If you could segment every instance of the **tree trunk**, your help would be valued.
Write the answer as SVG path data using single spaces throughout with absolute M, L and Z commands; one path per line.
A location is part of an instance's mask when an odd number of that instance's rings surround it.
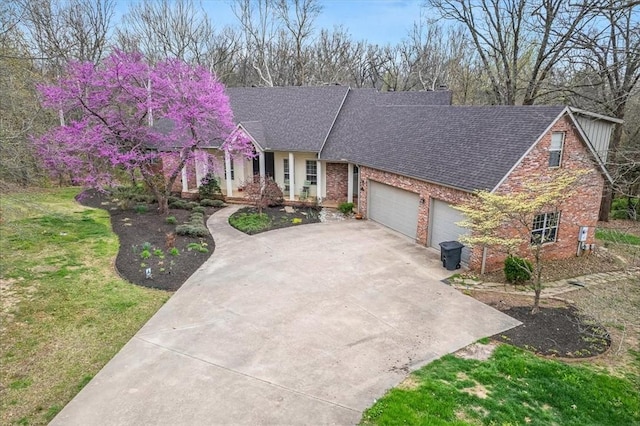
M 611 210 L 613 198 L 613 192 L 610 184 L 606 180 L 603 190 L 600 207 L 598 220 L 600 221 L 609 222 L 609 215 Z
M 158 205 L 159 205 L 158 209 L 160 214 L 162 214 L 166 215 L 169 213 L 168 198 L 169 197 L 164 194 L 158 194 L 156 196 L 158 200 Z
M 541 285 L 536 285 L 534 292 L 535 296 L 534 297 L 534 301 L 533 306 L 531 312 L 532 315 L 538 314 L 540 310 L 539 305 L 542 287 L 541 289 Z

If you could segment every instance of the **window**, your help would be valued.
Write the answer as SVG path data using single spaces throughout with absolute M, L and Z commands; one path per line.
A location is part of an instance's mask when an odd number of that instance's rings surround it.
M 306 180 L 310 182 L 313 185 L 317 184 L 317 165 L 316 161 L 312 160 L 307 160 L 306 163 Z
M 289 166 L 289 159 L 283 159 L 284 177 L 285 182 L 289 181 L 290 177 Z
M 560 167 L 561 163 L 565 132 L 554 132 L 552 134 L 551 143 L 549 151 L 549 167 Z
M 554 212 L 552 213 L 544 213 L 535 216 L 532 229 L 531 242 L 534 244 L 542 244 L 550 242 L 556 242 L 560 212 Z
M 233 159 L 230 159 L 230 163 L 229 161 L 230 167 L 230 172 L 231 180 L 234 180 L 234 163 Z M 226 178 L 226 161 L 225 164 L 225 180 Z

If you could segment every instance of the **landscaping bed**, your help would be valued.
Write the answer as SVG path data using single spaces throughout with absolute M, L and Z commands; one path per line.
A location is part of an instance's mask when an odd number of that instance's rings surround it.
M 86 206 L 108 210 L 110 214 L 113 232 L 118 235 L 120 246 L 115 264 L 118 273 L 129 282 L 147 287 L 175 291 L 211 256 L 215 248 L 214 240 L 207 230 L 206 235 L 196 237 L 177 235 L 176 230 L 177 226 L 188 222 L 192 212 L 188 210 L 171 208 L 168 215 L 157 213 L 157 204 L 137 203 L 134 208 L 121 209 L 113 198 L 104 193 L 93 191 L 85 191 L 78 198 L 79 202 Z M 203 218 L 203 226 L 207 218 L 220 208 L 206 206 Z M 175 223 L 169 223 L 167 218 L 175 218 Z M 150 277 L 146 273 L 150 267 Z
M 263 208 L 262 213 L 258 213 L 258 209 L 251 207 L 245 207 L 240 209 L 229 217 L 229 223 L 237 229 L 250 235 L 254 235 L 266 231 L 299 225 L 320 222 L 320 210 L 315 207 L 291 207 L 276 206 Z
M 567 358 L 586 358 L 595 356 L 606 352 L 611 344 L 611 339 L 606 328 L 574 307 L 562 301 L 556 300 L 542 299 L 539 313 L 532 315 L 531 310 L 533 302 L 533 298 L 509 294 L 484 291 L 470 291 L 471 296 L 485 303 L 522 322 L 524 324 L 491 337 L 497 341 L 507 343 L 530 351 L 540 355 Z

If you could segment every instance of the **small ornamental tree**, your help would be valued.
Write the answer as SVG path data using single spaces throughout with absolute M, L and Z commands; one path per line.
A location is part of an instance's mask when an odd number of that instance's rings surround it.
M 45 107 L 58 111 L 62 124 L 33 140 L 46 168 L 54 174 L 69 170 L 73 171 L 75 183 L 97 188 L 102 188 L 115 184 L 118 170 L 138 171 L 147 186 L 158 199 L 160 212 L 168 213 L 168 197 L 174 182 L 184 166 L 204 146 L 217 146 L 235 156 L 253 157 L 252 145 L 246 136 L 235 132 L 228 98 L 221 83 L 205 67 L 191 66 L 178 60 L 166 60 L 151 64 L 146 62 L 141 54 L 115 51 L 100 64 L 70 63 L 65 74 L 54 83 L 38 87 Z
M 471 230 L 470 234 L 459 237 L 462 242 L 471 246 L 477 246 L 504 251 L 508 255 L 527 255 L 518 251 L 523 245 L 528 247 L 531 263 L 526 262 L 518 263 L 523 268 L 523 274 L 532 276 L 529 283 L 535 294 L 532 314 L 539 312 L 539 304 L 542 287 L 542 273 L 543 269 L 542 246 L 545 242 L 549 242 L 549 235 L 533 233 L 534 218 L 543 212 L 558 212 L 563 202 L 574 194 L 576 182 L 588 171 L 580 170 L 576 171 L 556 170 L 552 177 L 532 177 L 529 184 L 525 184 L 519 192 L 505 194 L 479 191 L 466 203 L 453 207 L 465 214 L 465 220 L 457 224 Z
M 253 205 L 257 208 L 259 214 L 261 214 L 263 209 L 270 206 L 275 206 L 282 205 L 284 201 L 282 190 L 272 178 L 264 178 L 259 175 L 254 175 L 251 179 L 244 183 L 244 190 L 249 203 Z

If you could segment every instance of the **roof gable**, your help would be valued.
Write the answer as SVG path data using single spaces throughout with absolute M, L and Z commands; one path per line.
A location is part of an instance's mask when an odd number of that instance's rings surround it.
M 564 109 L 562 106 L 392 106 L 365 105 L 355 92 L 353 97 L 349 96 L 321 155 L 322 159 L 344 160 L 468 191 L 483 189 L 491 190 L 505 175 Z
M 327 86 L 323 87 L 258 87 L 228 88 L 227 93 L 230 99 L 235 122 L 242 125 L 253 136 L 250 123 L 261 122 L 263 136 L 262 141 L 257 141 L 264 150 L 277 150 L 318 152 L 326 138 L 339 111 L 348 88 L 340 86 Z

